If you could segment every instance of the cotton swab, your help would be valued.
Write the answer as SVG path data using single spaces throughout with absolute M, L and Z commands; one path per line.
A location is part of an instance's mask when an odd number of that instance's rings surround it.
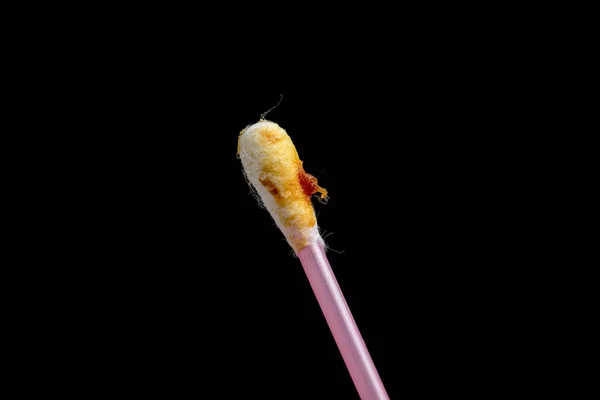
M 298 256 L 358 392 L 362 400 L 385 400 L 389 398 L 345 300 L 325 254 L 325 245 L 319 233 L 311 196 L 319 192 L 321 200 L 327 199 L 327 191 L 318 185 L 317 179 L 305 172 L 294 145 L 285 130 L 275 123 L 263 119 L 257 123 L 247 127 L 241 132 L 238 141 L 238 155 L 242 162 L 245 174 L 249 182 L 259 194 L 260 198 L 293 249 Z

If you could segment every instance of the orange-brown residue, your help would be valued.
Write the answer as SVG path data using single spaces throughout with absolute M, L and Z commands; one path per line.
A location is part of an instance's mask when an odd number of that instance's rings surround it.
M 315 193 L 319 192 L 321 193 L 320 198 L 323 199 L 327 196 L 327 191 L 319 186 L 317 178 L 305 172 L 301 165 L 298 171 L 298 180 L 302 189 L 306 196 L 310 196 Z
M 259 180 L 262 185 L 271 193 L 277 202 L 281 202 L 279 201 L 283 198 L 282 197 L 279 190 L 273 181 L 272 181 L 268 178 L 262 179 L 264 178 L 260 178 Z
M 293 215 L 289 215 L 284 217 L 282 221 L 284 226 L 303 227 L 313 227 L 316 223 L 316 217 L 314 212 L 306 212 Z
M 275 131 L 267 129 L 261 131 L 261 133 L 267 143 L 272 144 L 276 143 L 282 140 L 283 136 L 279 133 Z
M 288 174 L 277 174 L 273 164 L 267 162 L 261 166 L 261 172 L 263 177 L 259 178 L 260 183 L 265 187 L 285 212 L 281 212 L 280 217 L 284 226 L 303 227 L 313 227 L 316 223 L 316 219 L 311 202 L 310 195 L 317 192 L 326 193 L 326 191 L 318 186 L 317 179 L 304 172 L 301 161 L 298 159 L 293 163 L 296 173 Z M 273 173 L 278 177 L 273 179 Z M 309 187 L 311 191 L 308 194 Z

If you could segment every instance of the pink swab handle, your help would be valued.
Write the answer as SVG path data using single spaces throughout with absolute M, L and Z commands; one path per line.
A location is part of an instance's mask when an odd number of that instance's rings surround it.
M 302 248 L 298 253 L 300 260 L 332 333 L 357 390 L 362 400 L 389 400 L 388 396 L 346 302 L 321 245 L 314 244 Z

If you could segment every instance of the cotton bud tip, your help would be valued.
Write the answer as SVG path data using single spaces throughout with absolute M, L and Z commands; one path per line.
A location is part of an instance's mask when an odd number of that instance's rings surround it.
M 257 123 L 246 127 L 240 134 L 238 140 L 238 155 L 241 160 L 245 175 L 260 197 L 262 201 L 291 246 L 296 253 L 305 246 L 315 243 L 325 246 L 319 233 L 314 209 L 311 200 L 312 195 L 318 193 L 321 201 L 327 200 L 327 191 L 318 185 L 317 178 L 305 172 L 294 145 L 287 132 L 274 122 L 262 120 Z

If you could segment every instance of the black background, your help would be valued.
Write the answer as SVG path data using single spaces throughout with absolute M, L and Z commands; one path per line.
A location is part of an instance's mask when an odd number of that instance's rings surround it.
M 92 372 L 80 374 L 101 391 L 123 382 L 133 391 L 142 389 L 154 393 L 222 393 L 208 398 L 266 398 L 357 399 L 357 394 L 300 264 L 266 210 L 259 208 L 249 189 L 236 154 L 238 133 L 283 99 L 266 117 L 288 130 L 307 172 L 316 176 L 331 198 L 326 205 L 314 201 L 319 225 L 331 250 L 327 256 L 391 399 L 410 393 L 458 392 L 479 395 L 479 385 L 492 386 L 504 376 L 483 367 L 509 351 L 512 332 L 499 323 L 511 294 L 503 292 L 502 281 L 513 278 L 507 249 L 526 245 L 504 234 L 501 227 L 511 222 L 510 205 L 520 200 L 514 191 L 504 191 L 502 176 L 515 156 L 501 153 L 506 143 L 516 143 L 507 133 L 504 115 L 513 111 L 500 96 L 502 80 L 488 71 L 480 58 L 478 71 L 448 61 L 461 58 L 458 54 L 396 58 L 382 51 L 367 70 L 340 56 L 337 62 L 292 63 L 258 52 L 250 60 L 259 72 L 252 76 L 242 62 L 224 67 L 170 45 L 141 54 L 128 50 L 77 69 L 68 91 L 55 101 L 60 113 L 49 113 L 47 123 L 68 133 L 49 136 L 46 140 L 62 150 L 53 161 L 61 170 L 38 171 L 53 186 L 43 193 L 51 221 L 45 234 L 61 244 L 47 249 L 49 257 L 65 266 L 47 271 L 48 277 L 64 282 L 54 295 L 64 300 L 61 306 L 47 305 L 60 332 L 63 320 L 77 328 L 62 337 L 75 352 L 73 364 L 96 365 Z M 262 80 L 274 70 L 283 79 Z
M 81 278 L 88 282 L 77 289 L 93 299 L 79 314 L 92 325 L 83 330 L 94 336 L 94 353 L 109 364 L 110 374 L 152 390 L 225 392 L 227 398 L 239 392 L 262 398 L 359 398 L 300 264 L 266 210 L 259 208 L 249 189 L 236 156 L 238 133 L 283 99 L 266 117 L 288 130 L 306 167 L 330 193 L 327 205 L 314 201 L 318 222 L 330 248 L 329 260 L 390 397 L 397 398 L 405 391 L 476 390 L 469 382 L 489 378 L 477 365 L 499 349 L 485 344 L 487 334 L 497 333 L 487 316 L 496 301 L 481 301 L 493 287 L 500 257 L 488 230 L 494 220 L 484 208 L 490 195 L 483 160 L 491 151 L 488 143 L 473 135 L 472 101 L 450 109 L 438 104 L 448 91 L 430 80 L 426 90 L 423 85 L 386 86 L 375 81 L 362 87 L 346 86 L 344 81 L 331 85 L 282 86 L 266 89 L 258 85 L 244 90 L 203 91 L 201 85 L 184 86 L 176 79 L 146 92 L 138 86 L 103 106 L 108 117 L 98 122 L 92 156 L 95 167 L 81 175 L 84 189 L 72 206 L 83 209 L 77 225 L 94 234 L 76 239 L 87 267 Z
M 74 391 L 81 397 L 102 393 L 151 394 L 168 398 L 357 399 L 356 392 L 299 262 L 268 215 L 252 197 L 235 155 L 238 133 L 283 98 L 282 103 L 267 116 L 289 132 L 306 167 L 330 193 L 328 205 L 315 202 L 319 225 L 326 237 L 331 265 L 391 398 L 426 398 L 441 394 L 482 398 L 513 392 L 526 381 L 537 394 L 534 372 L 553 357 L 544 328 L 531 329 L 545 313 L 551 316 L 562 304 L 548 305 L 543 290 L 563 292 L 543 280 L 553 273 L 537 257 L 556 253 L 547 243 L 536 248 L 539 230 L 551 231 L 555 223 L 547 198 L 530 196 L 545 179 L 551 183 L 555 175 L 537 155 L 561 160 L 562 152 L 544 150 L 544 143 L 561 143 L 537 126 L 541 120 L 552 125 L 557 117 L 535 110 L 541 96 L 553 100 L 553 61 L 529 62 L 545 40 L 554 55 L 554 43 L 530 22 L 544 17 L 512 10 L 508 19 L 498 9 L 478 13 L 451 7 L 456 19 L 445 9 L 430 6 L 423 12 L 337 7 L 330 10 L 297 7 L 274 21 L 263 17 L 229 20 L 230 13 L 177 10 L 171 17 L 162 9 L 91 11 L 64 24 L 42 15 L 53 26 L 36 33 L 11 61 L 23 76 L 6 75 L 19 90 L 9 102 L 19 110 L 15 131 L 22 147 L 14 147 L 18 159 L 6 172 L 8 178 L 23 170 L 28 176 L 5 195 L 21 207 L 6 210 L 18 220 L 18 229 L 8 235 L 26 247 L 17 249 L 23 283 L 7 308 L 26 304 L 15 327 L 24 331 L 26 346 L 11 346 L 23 354 L 18 360 L 48 379 L 28 379 L 28 384 L 50 392 Z M 525 41 L 518 24 L 531 28 L 534 34 Z

